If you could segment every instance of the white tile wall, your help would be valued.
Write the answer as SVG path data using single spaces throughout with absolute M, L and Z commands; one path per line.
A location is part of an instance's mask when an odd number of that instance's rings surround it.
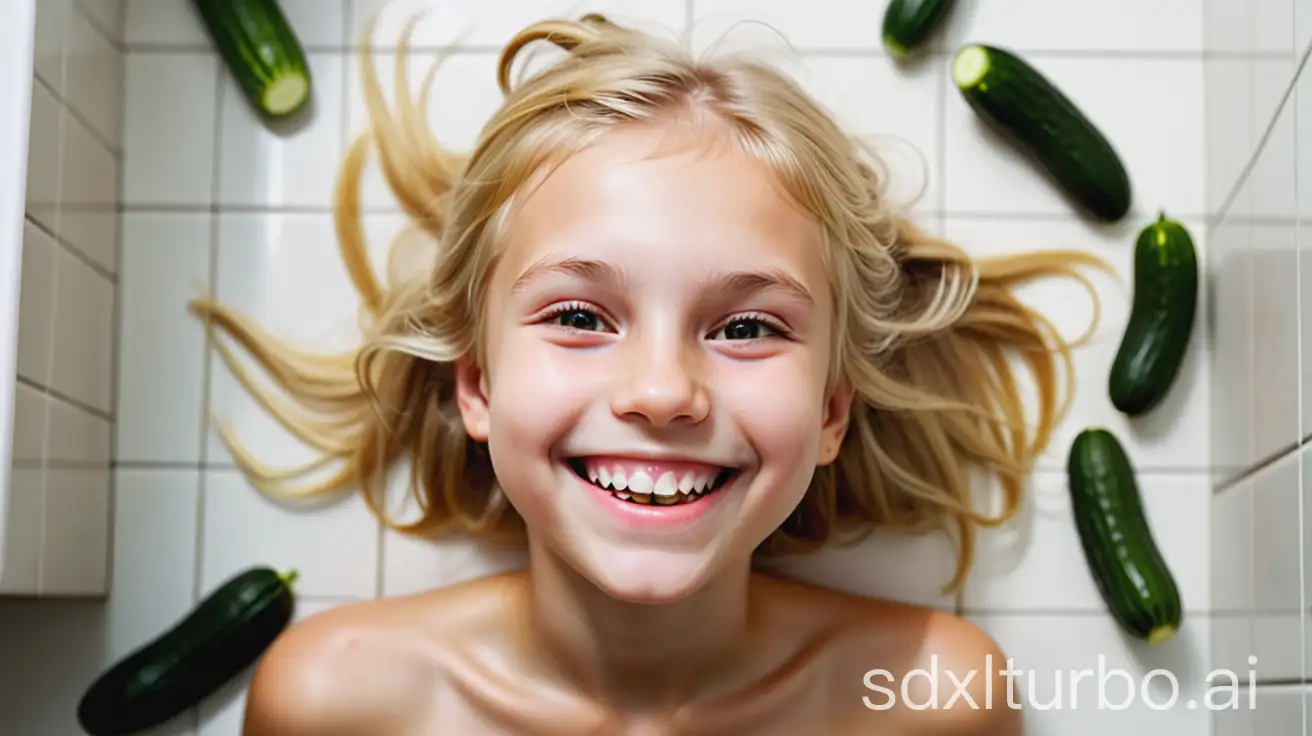
M 114 416 L 114 330 L 118 229 L 123 54 L 118 37 L 118 3 L 106 1 L 43 0 L 38 5 L 27 176 L 26 217 L 22 233 L 23 251 L 13 455 L 15 475 L 13 502 L 5 519 L 7 564 L 0 574 L 0 594 L 98 596 L 107 591 L 111 439 Z
M 1213 327 L 1209 390 L 1211 410 L 1210 449 L 1214 491 L 1211 512 L 1212 667 L 1234 671 L 1253 688 L 1242 697 L 1247 706 L 1213 713 L 1214 735 L 1306 733 L 1307 686 L 1287 684 L 1307 681 L 1309 556 L 1305 538 L 1311 528 L 1312 455 L 1303 441 L 1312 425 L 1304 356 L 1312 355 L 1305 315 L 1309 298 L 1305 250 L 1312 242 L 1312 233 L 1305 227 L 1312 157 L 1312 75 L 1302 66 L 1308 46 L 1312 4 L 1304 0 L 1270 0 L 1254 3 L 1208 0 L 1204 4 L 1206 65 L 1206 119 L 1209 304 Z
M 925 63 L 898 68 L 878 45 L 882 3 L 701 0 L 678 2 L 511 0 L 467 4 L 394 0 L 379 17 L 377 72 L 390 83 L 392 43 L 412 9 L 431 10 L 417 31 L 412 86 L 442 47 L 461 46 L 438 74 L 429 116 L 442 142 L 467 148 L 496 103 L 495 51 L 517 28 L 538 17 L 598 10 L 707 48 L 729 30 L 728 48 L 762 45 L 858 133 L 878 136 L 906 192 L 928 185 L 918 207 L 931 226 L 979 254 L 1068 245 L 1107 256 L 1123 280 L 1096 279 L 1106 322 L 1091 345 L 1077 352 L 1077 401 L 1032 485 L 1030 507 L 1016 525 L 984 536 L 977 571 L 960 597 L 941 595 L 954 551 L 937 540 L 878 535 L 863 546 L 780 564 L 789 572 L 844 589 L 959 610 L 991 631 L 1035 686 L 1020 681 L 1031 734 L 1140 733 L 1300 734 L 1304 692 L 1266 684 L 1278 676 L 1302 676 L 1304 598 L 1293 602 L 1288 586 L 1301 590 L 1304 517 L 1301 462 L 1273 462 L 1305 436 L 1312 410 L 1298 364 L 1308 347 L 1298 275 L 1308 268 L 1298 217 L 1310 209 L 1307 182 L 1311 93 L 1282 102 L 1312 31 L 1312 0 L 1117 0 L 1076 6 L 1039 0 L 964 0 Z M 382 531 L 357 501 L 304 511 L 273 505 L 246 484 L 206 423 L 211 414 L 232 424 L 266 462 L 295 465 L 307 451 L 257 409 L 205 345 L 203 327 L 185 312 L 186 300 L 208 288 L 290 342 L 318 348 L 350 344 L 357 307 L 337 254 L 328 208 L 340 153 L 365 124 L 356 59 L 346 53 L 381 0 L 281 0 L 311 54 L 316 93 L 313 114 L 298 127 L 273 132 L 256 122 L 211 48 L 190 4 L 177 0 L 124 0 L 121 17 L 103 0 L 41 0 L 33 158 L 51 162 L 32 173 L 25 285 L 114 274 L 122 283 L 117 408 L 71 430 L 40 382 L 24 381 L 18 407 L 37 430 L 24 436 L 23 453 L 97 457 L 111 433 L 116 455 L 112 581 L 99 663 L 141 644 L 238 567 L 256 562 L 301 569 L 302 615 L 342 601 L 411 592 L 522 564 L 522 556 L 457 539 L 434 543 Z M 1118 227 L 1090 227 L 1014 152 L 981 129 L 948 81 L 951 48 L 975 39 L 1022 50 L 1100 124 L 1126 159 L 1135 183 L 1135 213 Z M 1072 530 L 1063 474 L 1064 450 L 1079 429 L 1094 423 L 1117 431 L 1136 464 L 1150 521 L 1186 597 L 1186 629 L 1167 647 L 1147 648 L 1128 642 L 1111 623 L 1085 571 Z M 1124 320 L 1134 234 L 1161 208 L 1184 221 L 1197 240 L 1208 274 L 1193 347 L 1167 404 L 1145 420 L 1128 422 L 1109 407 L 1103 382 Z M 1123 712 L 1096 707 L 1095 677 L 1080 681 L 1078 700 L 1051 707 L 1055 677 L 1100 666 L 1135 676 L 1163 667 L 1181 682 L 1180 703 L 1159 711 L 1138 702 Z M 90 87 L 94 70 L 65 57 L 56 21 L 79 50 L 122 32 L 124 111 L 119 132 L 93 108 L 65 113 L 65 90 Z M 55 376 L 59 360 L 99 347 L 59 345 L 59 289 L 24 291 L 24 340 L 46 347 L 19 358 L 25 375 Z M 70 190 L 66 172 L 97 172 L 93 142 L 122 141 L 102 148 L 124 169 L 115 196 L 125 212 L 69 215 L 67 236 L 58 203 Z M 1185 701 L 1202 698 L 1207 668 L 1227 666 L 1246 678 L 1254 654 L 1258 707 L 1212 714 Z M 159 733 L 238 735 L 244 679 Z M 1045 285 L 1024 292 L 1070 336 L 1080 332 L 1091 310 L 1075 285 Z M 364 194 L 379 260 L 398 224 L 395 204 L 372 163 Z M 13 497 L 33 515 L 79 478 L 20 469 Z M 31 733 L 59 728 L 36 717 L 28 699 L 1 696 Z M 81 373 L 61 377 L 94 407 L 103 388 Z M 12 572 L 38 581 L 41 565 L 20 557 Z M 122 230 L 121 258 L 98 239 L 116 228 Z M 89 287 L 73 305 L 89 315 L 100 297 Z M 70 563 L 66 579 L 90 578 L 90 570 Z
M 113 500 L 110 462 L 116 410 L 114 344 L 117 286 L 124 59 L 120 0 L 41 0 L 36 3 L 35 51 L 21 279 L 17 376 L 14 433 L 8 507 L 0 520 L 5 526 L 0 591 L 0 679 L 11 684 L 0 697 L 0 733 L 78 733 L 72 706 L 88 678 L 103 664 L 103 600 L 110 586 Z

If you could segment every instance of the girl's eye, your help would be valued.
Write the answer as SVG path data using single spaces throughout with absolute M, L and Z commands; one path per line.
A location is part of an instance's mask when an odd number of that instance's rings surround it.
M 727 323 L 712 334 L 712 339 L 721 339 L 735 341 L 762 339 L 776 332 L 774 328 L 757 318 L 738 318 Z
M 566 306 L 556 311 L 550 315 L 550 319 L 555 325 L 572 330 L 583 331 L 604 331 L 606 323 L 593 311 L 582 307 Z

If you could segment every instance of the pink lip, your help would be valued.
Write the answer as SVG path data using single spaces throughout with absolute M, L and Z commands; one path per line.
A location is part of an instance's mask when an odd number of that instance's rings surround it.
M 712 493 L 694 502 L 667 506 L 640 504 L 615 498 L 610 491 L 604 490 L 579 477 L 567 468 L 567 472 L 577 480 L 609 515 L 623 525 L 637 529 L 674 530 L 694 523 L 715 509 L 737 481 L 737 473 L 723 486 Z

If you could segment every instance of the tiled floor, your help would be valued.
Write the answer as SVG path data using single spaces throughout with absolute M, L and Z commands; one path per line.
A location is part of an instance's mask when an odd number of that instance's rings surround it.
M 1180 381 L 1165 406 L 1149 420 L 1130 424 L 1104 399 L 1104 381 L 1125 316 L 1134 235 L 1160 208 L 1187 223 L 1208 259 L 1221 238 L 1228 264 L 1241 240 L 1209 219 L 1231 191 L 1211 177 L 1234 182 L 1251 158 L 1250 135 L 1269 120 L 1284 90 L 1278 83 L 1249 85 L 1262 69 L 1289 80 L 1312 14 L 1270 15 L 1277 2 L 1230 19 L 1244 24 L 1246 45 L 1210 68 L 1246 84 L 1243 109 L 1218 105 L 1205 94 L 1204 11 L 1224 17 L 1220 0 L 1117 0 L 1079 7 L 1049 0 L 964 0 L 943 44 L 985 39 L 1025 52 L 1097 120 L 1125 155 L 1135 183 L 1135 213 L 1119 228 L 1094 228 L 1078 220 L 1029 166 L 976 122 L 950 84 L 946 51 L 903 70 L 878 48 L 879 4 L 823 0 L 696 0 L 658 3 L 491 0 L 480 4 L 441 3 L 419 31 L 411 84 L 444 43 L 462 45 L 437 76 L 430 114 L 442 142 L 467 147 L 496 102 L 495 49 L 521 24 L 546 14 L 599 8 L 680 34 L 691 26 L 699 48 L 744 18 L 770 22 L 801 54 L 789 59 L 779 38 L 757 26 L 738 25 L 735 36 L 771 44 L 781 61 L 857 132 L 882 139 L 906 193 L 928 184 L 917 214 L 926 224 L 979 253 L 1071 246 L 1107 256 L 1123 281 L 1099 280 L 1106 325 L 1078 356 L 1079 390 L 1074 410 L 1037 475 L 1023 524 L 984 536 L 979 569 L 959 597 L 941 595 L 954 554 L 941 540 L 878 536 L 861 547 L 787 562 L 787 570 L 825 584 L 958 610 L 990 631 L 1027 675 L 1018 683 L 1032 734 L 1207 734 L 1212 717 L 1202 703 L 1212 666 L 1246 669 L 1249 653 L 1259 652 L 1259 672 L 1302 675 L 1299 609 L 1274 598 L 1261 618 L 1248 605 L 1254 591 L 1300 590 L 1298 486 L 1273 482 L 1271 494 L 1227 492 L 1213 501 L 1212 396 L 1216 382 L 1235 378 L 1233 360 L 1215 376 L 1213 337 L 1244 337 L 1281 382 L 1298 385 L 1297 352 L 1274 348 L 1297 344 L 1298 321 L 1279 322 L 1278 338 L 1253 331 L 1255 281 L 1210 283 L 1238 307 L 1215 320 L 1200 302 L 1199 329 Z M 205 347 L 201 326 L 185 313 L 185 300 L 206 287 L 288 340 L 318 348 L 348 346 L 355 332 L 357 303 L 338 256 L 328 207 L 340 154 L 365 117 L 352 47 L 370 0 L 282 0 L 310 51 L 317 100 L 313 120 L 298 131 L 271 133 L 256 122 L 180 0 L 128 0 L 121 330 L 114 594 L 109 607 L 108 652 L 122 652 L 156 632 L 236 568 L 256 561 L 301 570 L 298 589 L 311 610 L 354 599 L 407 593 L 520 564 L 520 556 L 489 553 L 461 540 L 433 543 L 383 532 L 358 500 L 307 513 L 276 506 L 248 487 L 206 423 L 211 415 L 229 423 L 263 459 L 282 466 L 308 459 L 307 450 L 258 409 Z M 1088 425 L 1105 425 L 1121 436 L 1137 466 L 1149 519 L 1185 596 L 1187 624 L 1172 645 L 1155 650 L 1127 640 L 1110 621 L 1082 564 L 1065 493 L 1064 452 L 1076 432 Z M 1179 678 L 1179 702 L 1161 710 L 1140 699 L 1124 710 L 1098 706 L 1098 667 L 1127 670 L 1137 686 L 1156 667 Z M 1260 709 L 1225 714 L 1236 729 L 1260 716 L 1262 728 L 1217 733 L 1290 734 L 1280 724 L 1301 724 L 1302 689 L 1261 689 Z M 1031 288 L 1025 297 L 1073 337 L 1084 328 L 1091 308 L 1077 285 Z M 242 682 L 167 732 L 236 736 L 242 699 Z M 367 185 L 368 225 L 379 262 L 401 221 L 376 169 Z M 1239 376 L 1236 427 L 1254 427 L 1252 408 L 1283 400 L 1299 428 L 1298 397 L 1278 399 L 1248 372 Z M 416 0 L 397 0 L 377 28 L 379 74 L 391 79 L 390 41 Z M 1258 170 L 1249 202 L 1278 207 L 1281 181 Z M 1269 265 L 1243 256 L 1243 269 L 1295 279 L 1288 260 Z M 1241 522 L 1217 528 L 1235 544 L 1219 553 L 1207 532 L 1214 516 Z M 1230 453 L 1237 468 L 1253 459 L 1257 440 Z M 1208 49 L 1237 44 L 1236 36 L 1208 32 Z M 1243 138 L 1239 153 L 1204 118 Z M 1296 532 L 1269 534 L 1259 519 Z M 1094 674 L 1075 685 L 1071 674 L 1088 668 Z M 1258 561 L 1271 579 L 1253 583 Z

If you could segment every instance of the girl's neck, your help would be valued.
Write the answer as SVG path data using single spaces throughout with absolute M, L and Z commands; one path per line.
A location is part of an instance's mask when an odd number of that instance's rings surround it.
M 528 651 L 541 652 L 549 664 L 586 695 L 623 708 L 671 707 L 701 692 L 732 670 L 732 666 L 750 646 L 752 623 L 750 560 L 686 598 L 672 604 L 634 604 L 610 597 L 581 576 L 556 555 L 531 542 L 527 619 Z

